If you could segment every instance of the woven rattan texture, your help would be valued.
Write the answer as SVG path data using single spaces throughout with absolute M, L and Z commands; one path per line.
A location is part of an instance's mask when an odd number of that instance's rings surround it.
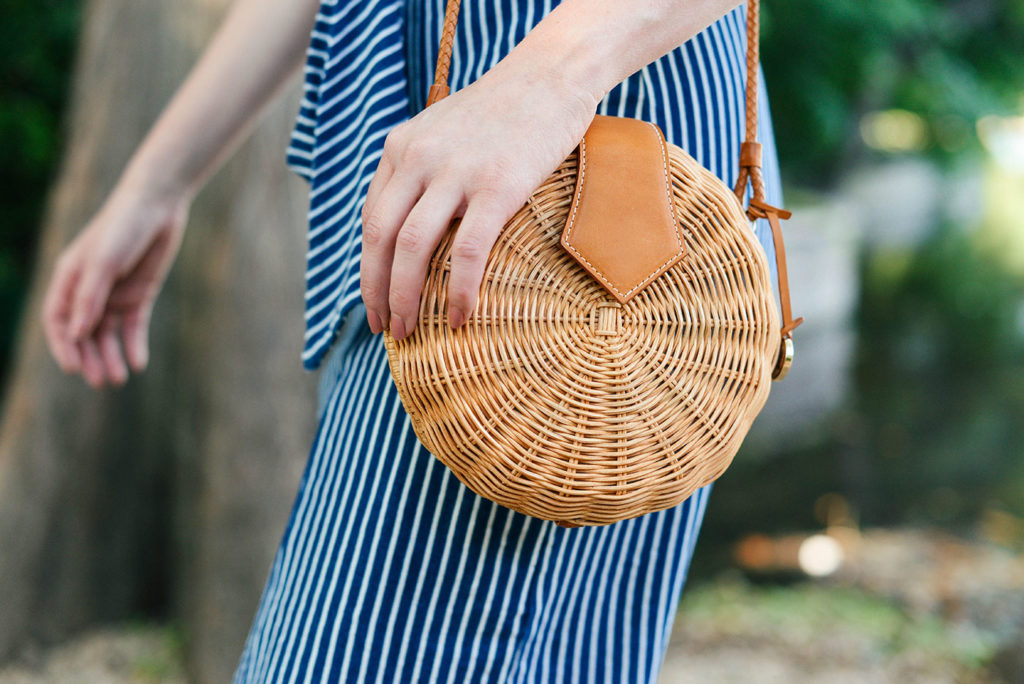
M 572 525 L 602 525 L 672 507 L 724 473 L 768 396 L 780 327 L 766 258 L 734 193 L 678 146 L 668 145 L 673 194 L 687 249 L 685 256 L 623 306 L 567 253 L 559 242 L 576 184 L 576 152 L 563 162 L 505 227 L 489 257 L 477 306 L 461 328 L 449 328 L 446 314 L 450 251 L 459 220 L 455 220 L 433 256 L 422 294 L 418 322 L 411 335 L 397 342 L 387 329 L 383 333 L 393 378 L 419 441 L 474 492 L 524 514 Z

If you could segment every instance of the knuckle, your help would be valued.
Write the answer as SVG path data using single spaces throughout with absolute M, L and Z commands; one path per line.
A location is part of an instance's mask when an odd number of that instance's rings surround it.
M 406 253 L 418 253 L 424 246 L 426 242 L 426 235 L 422 228 L 416 224 L 407 224 L 400 231 L 396 239 L 396 249 Z
M 508 193 L 497 184 L 486 184 L 479 187 L 474 194 L 473 201 L 483 205 L 489 209 L 503 208 L 507 202 Z
M 402 122 L 395 126 L 385 137 L 383 148 L 383 155 L 390 157 L 393 156 L 401 150 L 407 122 Z
M 474 174 L 475 182 L 475 190 L 479 193 L 491 193 L 500 194 L 503 188 L 507 187 L 515 172 L 512 164 L 504 158 L 496 158 L 491 160 Z
M 94 322 L 94 303 L 95 297 L 90 293 L 84 291 L 80 291 L 74 305 L 74 307 L 82 317 L 85 322 L 89 324 L 90 330 Z
M 471 179 L 475 178 L 475 168 L 461 157 L 455 156 L 446 159 L 440 162 L 437 168 L 436 177 L 438 181 L 455 186 L 463 186 Z
M 483 169 L 476 175 L 475 180 L 474 194 L 488 196 L 498 192 L 505 178 L 500 172 L 492 167 L 488 167 Z
M 382 302 L 384 293 L 383 289 L 375 282 L 366 281 L 361 284 L 361 291 L 364 299 L 374 304 Z
M 452 258 L 459 261 L 468 262 L 474 262 L 478 260 L 486 254 L 486 247 L 480 238 L 472 235 L 466 235 L 461 239 L 457 239 L 452 246 Z
M 424 163 L 431 159 L 434 153 L 433 144 L 427 140 L 419 138 L 405 145 L 402 160 L 414 165 L 419 165 Z
M 404 138 L 410 127 L 411 123 L 411 119 L 405 119 L 394 126 L 389 135 L 394 135 L 397 139 Z
M 383 243 L 384 237 L 384 229 L 382 220 L 377 214 L 372 214 L 364 220 L 362 232 L 362 237 L 364 244 L 373 247 L 378 247 Z
M 108 249 L 100 249 L 93 255 L 92 262 L 92 267 L 98 271 L 97 275 L 104 275 L 109 274 L 117 270 L 119 261 L 116 254 L 112 251 Z
M 481 208 L 490 216 L 495 217 L 499 215 L 505 215 L 509 217 L 514 213 L 512 194 L 509 190 L 507 185 L 493 184 L 488 184 L 479 186 L 470 198 L 470 202 Z
M 389 293 L 388 301 L 390 310 L 394 312 L 406 312 L 414 309 L 414 304 L 407 293 L 398 289 L 392 288 Z

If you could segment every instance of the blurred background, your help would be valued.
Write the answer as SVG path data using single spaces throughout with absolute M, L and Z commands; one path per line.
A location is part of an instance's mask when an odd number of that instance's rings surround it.
M 791 220 L 785 223 L 794 312 L 807 320 L 795 333 L 797 356 L 727 472 L 714 486 L 662 676 L 662 682 L 1024 682 L 1024 0 L 777 0 L 762 7 L 763 62 Z M 296 489 L 314 428 L 315 380 L 299 366 L 306 186 L 283 165 L 287 134 L 298 106 L 298 82 L 275 103 L 252 138 L 198 196 L 178 263 L 156 309 L 150 369 L 123 388 L 97 393 L 60 373 L 46 351 L 38 321 L 41 292 L 58 251 L 96 210 L 127 160 L 216 27 L 229 0 L 6 0 L 0 25 L 0 418 L 0 682 L 227 681 L 234 667 Z

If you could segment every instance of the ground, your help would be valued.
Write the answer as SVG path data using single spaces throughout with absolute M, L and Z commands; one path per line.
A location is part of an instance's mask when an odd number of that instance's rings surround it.
M 898 684 L 1011 684 L 1024 683 L 1024 554 L 1004 546 L 956 539 L 942 532 L 923 530 L 832 531 L 846 553 L 840 570 L 824 578 L 803 577 L 786 566 L 801 535 L 757 540 L 738 561 L 766 560 L 772 572 L 732 569 L 714 580 L 686 586 L 659 683 L 779 684 Z M 179 635 L 172 627 L 158 624 L 130 624 L 95 629 L 57 647 L 26 653 L 20 662 L 0 670 L 0 684 L 132 684 L 185 682 Z

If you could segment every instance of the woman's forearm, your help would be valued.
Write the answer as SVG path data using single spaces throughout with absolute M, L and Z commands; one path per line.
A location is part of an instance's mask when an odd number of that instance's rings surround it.
M 505 59 L 511 62 L 519 61 L 539 69 L 555 70 L 578 86 L 584 86 L 598 102 L 616 85 L 638 70 L 685 42 L 741 3 L 737 0 L 564 0 L 536 25 Z
M 266 106 L 280 90 L 303 60 L 319 3 L 315 0 L 236 0 L 204 52 L 132 157 L 121 180 L 122 184 L 151 193 L 191 196 L 248 135 Z

